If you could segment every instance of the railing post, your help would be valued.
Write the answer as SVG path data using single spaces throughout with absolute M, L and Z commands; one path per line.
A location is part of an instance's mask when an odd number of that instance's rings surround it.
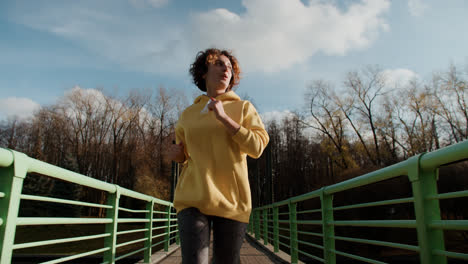
M 180 164 L 176 162 L 172 161 L 171 166 L 171 175 L 172 179 L 170 197 L 170 201 L 173 201 L 174 199 L 174 194 L 177 183 L 179 172 L 179 168 Z
M 255 228 L 255 236 L 256 240 L 260 240 L 260 210 L 255 210 L 254 220 L 255 224 L 254 222 Z
M 0 191 L 3 197 L 0 197 L 0 220 L 4 220 L 0 225 L 0 264 L 7 264 L 11 263 L 14 242 L 16 229 L 16 223 L 18 215 L 20 203 L 20 196 L 22 191 L 23 183 L 27 173 L 28 168 L 27 157 L 25 154 L 14 151 L 11 151 L 13 155 L 13 164 L 8 167 L 0 167 Z
M 178 221 L 175 222 L 177 222 L 177 226 L 176 241 L 176 245 L 180 245 L 180 241 L 179 230 Z M 177 214 L 175 217 L 176 221 L 177 219 Z
M 298 204 L 289 202 L 289 214 L 290 234 L 290 247 L 291 263 L 298 263 L 298 243 L 297 222 L 297 216 L 296 211 L 297 205 Z
M 273 204 L 274 201 L 273 196 L 274 198 L 273 186 L 272 167 L 272 157 L 271 144 L 268 144 L 266 147 L 265 151 L 266 157 L 266 172 L 267 186 L 269 198 L 269 204 Z
M 104 239 L 104 247 L 109 247 L 110 249 L 104 253 L 103 261 L 107 263 L 115 263 L 116 253 L 117 234 L 118 220 L 119 205 L 120 195 L 120 187 L 117 185 L 113 185 L 116 187 L 116 191 L 113 193 L 108 193 L 107 201 L 107 205 L 113 206 L 111 209 L 107 209 L 106 214 L 106 218 L 113 219 L 111 223 L 106 224 L 105 232 L 111 234 Z
M 325 194 L 323 188 L 320 197 L 321 201 L 322 217 L 322 225 L 323 239 L 324 253 L 323 251 L 325 263 L 330 264 L 336 264 L 336 254 L 332 251 L 335 250 L 334 230 L 334 226 L 327 223 L 334 221 L 333 212 L 333 195 Z
M 445 250 L 444 237 L 443 230 L 430 228 L 429 225 L 432 221 L 441 220 L 440 206 L 438 199 L 428 199 L 429 196 L 434 196 L 438 194 L 437 188 L 438 168 L 434 168 L 430 170 L 420 170 L 420 158 L 425 154 L 420 154 L 420 155 L 413 157 L 408 160 L 410 163 L 408 172 L 408 176 L 411 182 L 414 199 L 414 205 L 416 220 L 418 241 L 420 249 L 420 263 L 429 263 L 446 264 L 448 259 L 444 256 L 440 256 L 432 254 L 432 250 Z
M 253 225 L 255 238 L 257 240 L 260 240 L 260 221 L 258 213 L 258 210 L 254 210 L 256 211 L 253 211 L 254 215 L 254 227 Z
M 151 263 L 152 247 L 151 248 L 152 242 L 152 236 L 154 208 L 154 200 L 152 200 L 148 202 L 147 201 L 146 210 L 150 211 L 146 213 L 146 218 L 150 221 L 145 224 L 145 228 L 148 230 L 145 232 L 145 238 L 147 239 L 145 242 L 144 261 L 144 263 Z
M 250 232 L 253 236 L 254 234 L 254 211 L 251 211 L 250 218 Z
M 279 208 L 277 207 L 273 207 L 273 223 L 274 241 L 274 252 L 279 252 Z
M 249 222 L 247 228 L 247 233 L 251 233 L 252 221 L 252 212 L 249 217 Z
M 263 231 L 264 245 L 268 245 L 268 208 L 265 208 L 263 211 Z
M 166 232 L 165 236 L 164 251 L 168 252 L 167 251 L 169 250 L 170 236 L 170 232 L 171 214 L 171 205 L 167 206 L 167 211 L 166 209 L 167 215 L 167 219 Z

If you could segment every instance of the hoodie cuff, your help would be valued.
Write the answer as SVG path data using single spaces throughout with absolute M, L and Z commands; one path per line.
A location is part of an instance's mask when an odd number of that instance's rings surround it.
M 240 127 L 234 136 L 232 137 L 234 141 L 235 141 L 241 144 L 247 141 L 249 134 L 249 130 L 242 126 L 240 126 Z

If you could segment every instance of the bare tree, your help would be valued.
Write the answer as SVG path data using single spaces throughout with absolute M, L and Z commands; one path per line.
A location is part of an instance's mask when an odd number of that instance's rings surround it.
M 375 165 L 382 165 L 382 160 L 379 141 L 377 132 L 376 121 L 378 119 L 376 105 L 381 97 L 386 94 L 385 87 L 385 77 L 382 71 L 376 66 L 369 66 L 360 71 L 349 72 L 345 81 L 344 85 L 348 92 L 347 104 L 342 104 L 341 100 L 337 100 L 340 104 L 340 108 L 349 122 L 354 131 L 367 154 L 369 159 Z M 365 140 L 365 135 L 369 131 L 371 134 L 373 145 L 373 151 L 371 152 Z M 361 127 L 358 123 L 362 124 Z
M 174 127 L 179 115 L 186 105 L 186 101 L 185 98 L 180 91 L 174 90 L 170 90 L 161 86 L 158 90 L 156 95 L 153 100 L 149 105 L 149 112 L 152 118 L 146 122 L 146 126 L 152 139 L 148 143 L 154 147 L 148 149 L 149 153 L 153 158 L 152 160 L 156 162 L 155 166 L 158 170 L 160 175 L 164 175 L 167 169 L 165 163 L 164 150 L 167 144 L 172 144 Z
M 329 142 L 337 152 L 338 157 L 330 153 L 332 158 L 336 165 L 344 169 L 354 166 L 349 158 L 348 145 L 345 132 L 345 117 L 334 99 L 336 96 L 330 83 L 322 80 L 317 80 L 310 85 L 305 95 L 306 104 L 311 120 L 300 119 L 305 125 L 322 133 L 326 136 Z
M 468 111 L 467 98 L 467 80 L 462 78 L 462 74 L 457 69 L 454 65 L 450 65 L 448 72 L 440 74 L 434 74 L 433 78 L 432 93 L 438 106 L 435 110 L 438 116 L 442 119 L 444 124 L 447 128 L 449 137 L 448 142 L 459 142 L 467 138 L 468 134 Z
M 395 163 L 399 161 L 399 154 L 401 153 L 399 144 L 398 132 L 399 128 L 399 124 L 396 120 L 394 114 L 395 114 L 391 105 L 391 98 L 386 97 L 382 103 L 383 113 L 376 118 L 377 133 L 380 140 L 381 152 L 382 161 L 384 165 L 390 165 Z
M 110 130 L 109 141 L 109 145 L 112 146 L 112 170 L 109 181 L 114 183 L 119 182 L 119 176 L 126 173 L 121 170 L 121 166 L 124 165 L 124 160 L 128 162 L 130 161 L 135 153 L 128 148 L 129 145 L 135 145 L 137 139 L 138 133 L 132 133 L 139 125 L 142 112 L 149 100 L 147 94 L 141 94 L 136 91 L 132 91 L 127 97 L 120 100 L 108 97 L 105 98 L 109 116 L 108 121 L 104 121 Z

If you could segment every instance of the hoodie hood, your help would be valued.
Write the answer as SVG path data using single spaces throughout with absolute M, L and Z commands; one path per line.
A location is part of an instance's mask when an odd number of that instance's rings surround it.
M 214 99 L 224 102 L 231 101 L 239 101 L 241 100 L 239 96 L 233 91 L 232 90 L 218 96 Z M 194 100 L 194 104 L 196 104 L 200 102 L 205 103 L 211 98 L 205 94 L 199 96 Z

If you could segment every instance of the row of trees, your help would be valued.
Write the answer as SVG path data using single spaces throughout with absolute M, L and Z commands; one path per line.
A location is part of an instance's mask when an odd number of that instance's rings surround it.
M 161 87 L 156 91 L 133 91 L 123 98 L 116 98 L 97 90 L 86 90 L 76 87 L 51 106 L 44 107 L 34 114 L 31 120 L 8 119 L 0 125 L 0 145 L 25 153 L 29 156 L 109 183 L 114 183 L 124 187 L 159 197 L 169 198 L 170 188 L 171 163 L 164 158 L 164 148 L 173 141 L 173 128 L 180 112 L 187 104 L 184 96 L 179 92 Z M 37 195 L 38 191 L 44 195 L 71 196 L 94 202 L 103 202 L 106 198 L 104 193 L 69 185 L 64 185 L 45 177 L 28 177 L 25 183 L 24 192 L 34 191 Z
M 386 166 L 393 164 L 418 153 L 434 150 L 466 139 L 468 134 L 467 75 L 451 65 L 445 72 L 435 73 L 430 81 L 414 79 L 402 86 L 390 85 L 385 72 L 373 66 L 348 73 L 340 86 L 324 80 L 313 81 L 306 91 L 304 108 L 282 120 L 273 120 L 265 123 L 271 139 L 268 149 L 259 160 L 249 160 L 249 166 L 254 204 L 259 205 L 288 198 Z M 119 98 L 105 94 L 101 91 L 75 88 L 54 104 L 43 108 L 35 114 L 31 120 L 11 119 L 0 124 L 0 145 L 23 152 L 30 156 L 106 182 L 113 183 L 165 199 L 170 199 L 170 162 L 164 158 L 164 150 L 172 141 L 174 125 L 180 113 L 189 104 L 181 92 L 161 88 L 155 91 L 132 91 L 126 96 Z M 43 187 L 45 195 L 53 191 L 53 186 L 45 184 L 50 180 L 38 177 L 36 181 L 30 179 L 25 186 L 25 190 Z M 93 194 L 87 190 L 79 189 L 73 192 L 92 201 L 101 202 L 106 198 L 101 194 Z M 69 191 L 56 193 L 73 193 Z
M 376 66 L 369 66 L 357 71 L 349 72 L 339 86 L 324 80 L 314 80 L 307 89 L 304 96 L 306 106 L 281 120 L 274 120 L 266 125 L 271 139 L 272 181 L 266 168 L 267 161 L 266 154 L 259 161 L 260 172 L 252 160 L 251 175 L 260 175 L 260 179 L 251 179 L 255 205 L 260 205 L 273 201 L 277 201 L 320 188 L 320 187 L 338 182 L 396 163 L 416 154 L 431 151 L 465 140 L 468 135 L 468 115 L 467 94 L 468 72 L 460 71 L 453 64 L 444 72 L 434 73 L 431 80 L 426 81 L 415 78 L 399 85 L 390 79 L 386 72 L 381 70 Z
M 304 120 L 304 124 L 321 132 L 335 151 L 337 165 L 342 168 L 349 168 L 371 164 L 375 166 L 388 165 L 418 153 L 430 151 L 466 139 L 468 130 L 468 106 L 466 100 L 466 75 L 458 71 L 455 66 L 451 66 L 447 72 L 434 74 L 431 82 L 425 83 L 415 78 L 402 87 L 388 87 L 385 72 L 381 71 L 375 67 L 370 67 L 358 72 L 350 72 L 344 81 L 342 86 L 338 88 L 333 87 L 330 83 L 323 81 L 316 81 L 310 86 L 306 96 L 308 104 L 307 108 L 310 118 Z M 352 152 L 357 152 L 363 157 L 350 157 Z
M 249 160 L 249 173 L 254 207 L 280 201 L 367 173 L 398 162 L 416 154 L 435 150 L 466 139 L 468 126 L 467 109 L 467 75 L 452 66 L 445 72 L 435 74 L 429 82 L 414 79 L 401 86 L 391 86 L 384 72 L 375 67 L 369 67 L 347 74 L 340 86 L 321 80 L 313 81 L 305 92 L 305 108 L 280 120 L 269 122 L 267 126 L 271 142 L 259 161 Z M 333 206 L 342 206 L 411 197 L 412 191 L 408 177 L 404 176 L 334 194 Z M 379 206 L 333 212 L 335 220 L 396 220 L 415 219 L 413 203 Z M 417 236 L 414 230 L 409 229 L 402 232 L 396 228 L 367 228 L 346 226 L 334 228 L 336 236 L 388 241 L 406 244 L 417 244 Z M 337 250 L 390 263 L 397 262 L 411 263 L 415 258 L 415 252 L 400 252 L 397 260 L 390 249 L 371 245 L 336 241 Z M 442 167 L 439 171 L 438 188 L 440 193 L 463 191 L 468 188 L 467 161 Z M 467 219 L 466 198 L 440 200 L 442 219 L 453 220 Z M 446 249 L 455 252 L 465 252 L 468 240 L 468 232 L 462 231 L 445 232 Z M 298 202 L 298 212 L 320 208 L 320 198 Z M 322 213 L 301 213 L 296 217 L 300 220 L 322 220 Z M 322 238 L 299 234 L 299 240 L 321 245 Z M 322 233 L 322 226 L 300 225 L 302 232 Z M 321 256 L 322 251 L 304 244 L 302 251 Z M 302 262 L 313 263 L 313 259 L 301 256 Z M 288 206 L 282 206 L 279 212 L 287 214 Z M 279 246 L 287 252 L 287 247 Z
M 286 199 L 393 164 L 419 153 L 431 151 L 466 139 L 468 135 L 467 74 L 451 66 L 444 72 L 434 74 L 429 81 L 414 79 L 402 85 L 390 84 L 385 72 L 374 66 L 350 72 L 339 85 L 323 80 L 313 81 L 304 94 L 305 104 L 302 110 L 283 118 L 266 122 L 270 143 L 261 158 L 257 160 L 249 159 L 249 173 L 254 207 Z M 174 125 L 180 113 L 188 104 L 180 92 L 161 88 L 153 93 L 149 91 L 133 91 L 125 97 L 117 98 L 96 90 L 85 90 L 76 87 L 53 105 L 41 109 L 29 120 L 12 119 L 0 123 L 0 146 L 23 152 L 30 156 L 88 176 L 164 199 L 169 201 L 171 186 L 171 163 L 164 157 L 164 150 L 173 140 Z M 334 198 L 334 205 L 342 205 L 408 197 L 412 194 L 408 178 L 400 177 L 338 194 Z M 34 175 L 26 178 L 23 192 L 100 203 L 105 202 L 105 193 Z M 414 211 L 410 204 L 337 212 L 334 219 L 414 219 Z M 415 244 L 415 234 L 408 232 L 395 232 L 391 229 L 365 231 L 348 227 L 335 229 L 337 235 Z M 466 190 L 468 183 L 466 175 L 467 164 L 461 163 L 440 170 L 439 191 L 446 192 Z M 85 211 L 62 207 L 34 205 L 22 200 L 22 214 L 29 215 L 47 214 L 52 215 L 75 214 L 103 215 L 103 210 Z M 440 202 L 444 219 L 468 219 L 468 213 L 463 199 L 448 199 Z M 466 231 L 447 235 L 448 249 L 467 244 L 468 238 Z M 345 252 L 366 252 L 369 257 L 382 258 L 380 250 L 363 245 L 358 247 L 350 246 Z M 319 201 L 308 201 L 299 204 L 298 210 L 311 209 L 319 206 Z M 301 219 L 319 220 L 320 216 L 301 214 Z M 309 232 L 322 232 L 311 228 Z M 318 244 L 322 241 L 306 240 Z

